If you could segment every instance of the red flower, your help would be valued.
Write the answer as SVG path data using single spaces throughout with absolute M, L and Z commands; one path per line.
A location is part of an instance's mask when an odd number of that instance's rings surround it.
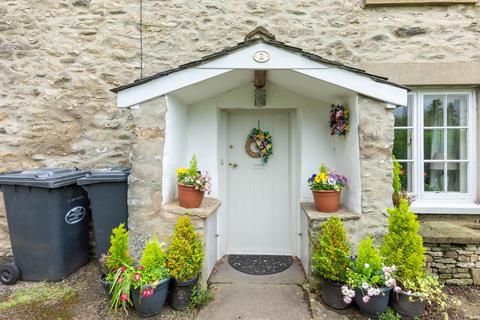
M 141 278 L 140 274 L 139 273 L 135 273 L 133 277 L 135 281 L 139 281 Z
M 153 288 L 148 288 L 144 290 L 143 289 L 142 296 L 143 298 L 147 298 L 152 296 L 154 292 Z
M 127 294 L 124 293 L 120 295 L 120 299 L 123 303 L 124 302 L 128 300 L 128 298 Z
M 142 265 L 137 268 L 140 270 L 144 270 L 144 266 Z
M 123 266 L 121 268 L 121 273 L 125 272 L 126 268 L 127 267 Z
M 119 277 L 117 281 L 119 283 L 123 282 L 123 278 L 121 277 Z

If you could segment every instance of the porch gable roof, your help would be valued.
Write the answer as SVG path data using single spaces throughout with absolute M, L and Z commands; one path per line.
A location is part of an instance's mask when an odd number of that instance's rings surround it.
M 117 106 L 122 107 L 129 107 L 179 89 L 237 69 L 281 70 L 288 69 L 320 80 L 325 81 L 392 104 L 406 105 L 408 87 L 388 81 L 388 78 L 371 74 L 363 70 L 342 64 L 305 51 L 298 47 L 291 46 L 276 40 L 272 37 L 251 38 L 246 40 L 234 46 L 206 56 L 198 60 L 187 63 L 174 68 L 157 73 L 151 76 L 139 79 L 131 83 L 111 89 L 112 92 L 117 93 Z M 265 51 L 269 52 L 271 59 L 265 62 L 257 62 L 252 57 L 252 52 Z

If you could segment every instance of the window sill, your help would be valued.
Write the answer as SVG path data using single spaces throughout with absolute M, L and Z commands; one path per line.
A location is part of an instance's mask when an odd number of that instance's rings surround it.
M 435 201 L 417 200 L 412 203 L 410 208 L 417 214 L 476 214 L 480 215 L 480 205 L 472 202 L 461 202 L 457 201 L 447 202 Z

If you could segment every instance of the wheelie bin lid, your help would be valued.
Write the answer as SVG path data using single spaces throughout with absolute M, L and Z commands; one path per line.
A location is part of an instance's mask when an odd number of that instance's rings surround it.
M 34 169 L 0 174 L 0 185 L 14 185 L 29 186 L 43 188 L 55 188 L 69 185 L 76 184 L 78 178 L 85 176 L 89 172 L 84 170 L 60 168 L 40 168 Z
M 95 171 L 92 171 L 79 179 L 77 180 L 78 185 L 84 185 L 100 183 L 111 182 L 122 182 L 127 180 L 130 173 L 130 168 L 124 167 L 110 167 L 112 168 L 107 168 Z

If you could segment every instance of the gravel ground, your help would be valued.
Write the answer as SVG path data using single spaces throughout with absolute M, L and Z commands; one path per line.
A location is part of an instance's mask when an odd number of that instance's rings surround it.
M 122 312 L 113 313 L 109 311 L 109 306 L 106 294 L 98 279 L 99 273 L 98 264 L 92 262 L 60 283 L 51 283 L 45 284 L 19 281 L 14 286 L 7 286 L 0 284 L 0 307 L 2 302 L 11 301 L 14 297 L 13 295 L 21 292 L 29 294 L 28 288 L 31 292 L 36 291 L 35 288 L 43 287 L 50 288 L 45 291 L 40 291 L 46 298 L 20 303 L 13 307 L 0 310 L 0 319 L 31 320 L 63 320 L 70 319 L 93 320 L 100 319 L 104 320 L 121 319 L 143 319 L 138 317 L 133 309 L 129 310 L 129 316 Z M 196 318 L 196 311 L 177 312 L 167 307 L 166 307 L 161 315 L 148 319 L 161 320 L 189 320 Z M 54 299 L 49 298 L 50 293 L 56 295 Z M 60 295 L 57 288 L 62 288 Z

